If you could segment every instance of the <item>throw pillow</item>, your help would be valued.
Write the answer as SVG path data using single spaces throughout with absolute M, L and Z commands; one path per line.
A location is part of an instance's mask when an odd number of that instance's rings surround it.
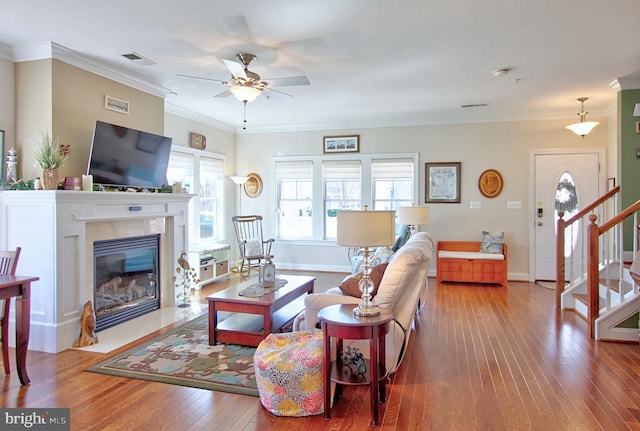
M 256 238 L 246 240 L 245 248 L 245 257 L 262 256 L 264 253 L 262 249 L 262 245 L 260 240 Z
M 491 232 L 483 231 L 482 236 L 480 252 L 484 253 L 497 254 L 503 254 L 504 232 Z
M 362 294 L 360 291 L 358 284 L 362 276 L 362 272 L 360 272 L 347 276 L 341 283 L 339 287 L 342 293 L 346 295 L 360 298 Z M 380 283 L 383 277 L 385 270 L 389 263 L 383 263 L 372 268 L 370 277 L 374 284 L 374 289 L 371 296 L 374 297 L 377 292 Z

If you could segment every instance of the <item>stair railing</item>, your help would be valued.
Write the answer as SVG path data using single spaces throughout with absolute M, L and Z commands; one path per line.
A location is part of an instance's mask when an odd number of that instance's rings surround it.
M 629 217 L 633 217 L 633 226 L 635 231 L 638 225 L 638 214 L 640 211 L 640 200 L 599 226 L 596 224 L 597 216 L 593 214 L 589 216 L 590 223 L 588 229 L 588 269 L 587 273 L 588 281 L 588 314 L 587 318 L 589 335 L 594 339 L 595 333 L 595 320 L 600 316 L 600 237 L 604 235 L 610 230 L 616 228 L 620 230 L 620 256 L 622 257 L 623 241 L 622 243 L 623 231 L 622 223 Z M 633 257 L 638 251 L 638 244 L 636 237 L 638 233 L 634 231 L 633 250 Z M 607 283 L 607 297 L 608 305 L 610 302 L 610 287 Z M 634 293 L 638 294 L 638 287 L 634 282 Z M 620 258 L 620 271 L 622 271 L 623 262 Z M 621 300 L 624 300 L 624 295 L 621 293 Z
M 561 307 L 561 300 L 562 294 L 567 286 L 565 282 L 568 280 L 570 285 L 583 277 L 587 272 L 588 253 L 585 244 L 586 241 L 582 241 L 582 249 L 574 251 L 565 259 L 565 248 L 567 232 L 570 234 L 570 240 L 573 244 L 573 236 L 582 234 L 582 238 L 587 238 L 587 217 L 595 212 L 599 213 L 601 218 L 608 217 L 616 213 L 617 205 L 617 195 L 620 189 L 619 184 L 591 203 L 567 220 L 563 220 L 564 212 L 560 211 L 558 215 L 556 235 L 556 305 L 559 310 Z M 581 257 L 582 266 L 576 271 L 574 267 L 574 258 L 576 254 Z M 613 256 L 607 255 L 607 257 L 615 258 L 617 253 L 618 247 L 614 245 L 611 248 Z M 569 262 L 569 273 L 567 277 L 566 271 L 567 259 Z M 575 233 L 576 229 L 580 229 L 581 233 Z M 613 240 L 615 242 L 618 235 L 614 235 Z M 579 220 L 583 222 L 578 224 Z

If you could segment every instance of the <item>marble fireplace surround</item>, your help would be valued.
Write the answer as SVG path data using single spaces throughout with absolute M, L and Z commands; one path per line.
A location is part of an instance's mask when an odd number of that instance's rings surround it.
M 175 307 L 175 294 L 171 279 L 176 262 L 181 252 L 188 249 L 188 205 L 191 195 L 183 194 L 63 191 L 2 191 L 0 195 L 0 213 L 6 222 L 0 228 L 0 248 L 8 249 L 22 248 L 17 272 L 22 275 L 40 276 L 40 280 L 32 285 L 31 312 L 31 331 L 29 349 L 55 353 L 70 348 L 78 335 L 80 314 L 84 303 L 93 299 L 93 241 L 161 233 L 160 257 L 161 309 Z

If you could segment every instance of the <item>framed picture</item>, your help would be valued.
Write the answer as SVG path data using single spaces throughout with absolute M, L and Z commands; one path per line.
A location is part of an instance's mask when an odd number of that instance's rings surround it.
M 206 148 L 206 138 L 204 135 L 192 132 L 190 132 L 190 136 L 189 145 L 190 147 L 198 149 L 203 150 Z
M 461 162 L 449 162 L 445 163 L 425 163 L 425 203 L 461 203 L 460 193 L 461 187 Z
M 350 136 L 325 136 L 323 139 L 323 147 L 324 153 L 332 153 L 355 152 L 359 152 L 359 135 L 352 135 Z
M 111 110 L 125 114 L 129 115 L 129 102 L 106 95 L 105 96 L 105 109 Z

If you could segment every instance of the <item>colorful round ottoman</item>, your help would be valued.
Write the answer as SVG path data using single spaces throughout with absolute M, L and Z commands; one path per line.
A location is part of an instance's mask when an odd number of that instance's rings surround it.
M 323 331 L 315 330 L 288 333 L 270 334 L 259 344 L 254 356 L 254 363 L 257 385 L 261 402 L 268 411 L 277 416 L 304 416 L 315 415 L 323 413 L 323 380 L 322 376 L 323 356 Z

